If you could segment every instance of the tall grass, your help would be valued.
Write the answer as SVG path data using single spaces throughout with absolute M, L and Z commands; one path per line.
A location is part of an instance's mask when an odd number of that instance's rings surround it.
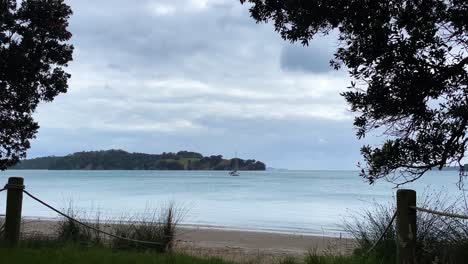
M 465 263 L 468 256 L 468 222 L 454 218 L 443 217 L 418 211 L 417 216 L 417 247 L 416 252 L 419 263 Z M 380 205 L 382 204 L 374 204 L 374 208 L 366 210 L 361 214 L 352 217 L 344 223 L 344 228 L 355 238 L 359 245 L 354 254 L 357 256 L 367 256 L 367 252 L 382 233 L 392 217 L 396 209 L 395 204 Z M 418 206 L 435 210 L 453 213 L 468 213 L 467 207 L 460 203 L 463 199 L 451 199 L 448 195 L 441 192 L 436 193 L 427 191 L 418 197 Z M 390 229 L 384 238 L 374 249 L 370 254 L 384 263 L 394 263 L 396 255 L 396 245 L 395 224 L 394 222 Z
M 114 233 L 119 236 L 136 240 L 155 242 L 155 244 L 141 243 L 115 238 L 111 240 L 112 247 L 119 249 L 135 249 L 140 250 L 153 249 L 161 252 L 172 251 L 175 241 L 175 235 L 177 226 L 182 219 L 183 215 L 175 206 L 174 203 L 170 203 L 170 204 L 160 209 L 146 209 L 145 213 L 130 217 L 121 218 L 120 222 L 113 227 Z
M 128 217 L 121 217 L 118 223 L 108 224 L 105 225 L 101 220 L 99 211 L 90 219 L 90 215 L 76 209 L 71 201 L 66 210 L 66 214 L 99 230 L 104 230 L 117 236 L 134 240 L 152 242 L 150 243 L 145 243 L 130 241 L 125 239 L 110 237 L 97 231 L 88 228 L 68 218 L 62 217 L 58 225 L 57 230 L 56 239 L 62 243 L 83 244 L 88 246 L 99 245 L 107 245 L 116 249 L 155 250 L 161 252 L 171 251 L 174 248 L 176 229 L 184 214 L 182 208 L 177 208 L 174 203 L 170 203 L 160 209 L 152 209 L 148 207 L 143 213 Z
M 68 245 L 58 248 L 18 248 L 14 249 L 8 248 L 0 248 L 0 263 L 17 264 L 61 264 L 65 263 L 70 264 L 127 264 L 131 263 L 146 264 L 234 264 L 234 263 L 215 258 L 207 258 L 205 259 L 193 257 L 183 254 L 172 253 L 168 254 L 151 253 L 134 251 L 116 251 L 109 248 L 101 247 L 97 247 L 85 248 L 74 245 Z
M 353 255 L 343 255 L 323 254 L 319 254 L 315 251 L 310 251 L 302 260 L 297 258 L 289 257 L 284 258 L 276 263 L 281 264 L 393 264 L 396 262 L 386 262 L 382 260 L 375 256 L 360 256 L 355 254 Z
M 3 216 L 0 216 L 0 240 L 3 239 L 4 229 L 5 228 L 4 225 L 5 221 Z
M 103 243 L 103 235 L 96 231 L 88 228 L 68 218 L 61 217 L 56 231 L 57 239 L 62 242 L 68 243 L 68 242 L 85 244 L 92 245 L 98 245 Z M 100 230 L 105 227 L 101 221 L 100 212 L 96 211 L 94 215 L 89 212 L 81 211 L 77 209 L 74 205 L 72 201 L 69 201 L 68 207 L 66 209 L 66 214 L 71 217 L 89 225 Z
M 304 262 L 306 264 L 393 264 L 396 262 L 386 262 L 379 258 L 374 255 L 369 256 L 359 255 L 354 254 L 349 256 L 337 255 L 326 254 L 324 255 L 320 255 L 315 252 L 309 252 L 309 254 L 305 257 Z
M 66 263 L 83 263 L 73 262 L 76 256 L 88 257 L 86 252 L 89 248 L 93 252 L 92 259 L 101 254 L 107 255 L 110 249 L 117 249 L 119 257 L 130 258 L 132 263 L 157 263 L 229 263 L 214 259 L 207 260 L 193 259 L 188 262 L 189 257 L 170 257 L 183 255 L 171 254 L 155 254 L 169 252 L 174 248 L 176 229 L 185 212 L 171 203 L 159 209 L 146 209 L 144 213 L 128 217 L 122 217 L 117 224 L 105 225 L 101 222 L 99 211 L 95 214 L 94 221 L 86 221 L 90 216 L 78 211 L 71 202 L 66 211 L 71 216 L 87 223 L 99 229 L 103 229 L 121 237 L 137 240 L 156 242 L 152 244 L 139 243 L 117 238 L 109 238 L 65 218 L 58 225 L 56 238 L 37 237 L 29 238 L 22 245 L 27 247 L 25 251 L 44 259 L 45 264 L 47 259 L 34 249 L 46 248 L 54 251 L 62 257 L 71 259 Z M 383 232 L 395 212 L 395 204 L 388 204 L 377 204 L 362 213 L 353 216 L 343 223 L 345 228 L 356 240 L 359 245 L 351 256 L 328 253 L 322 254 L 312 251 L 302 260 L 295 258 L 284 258 L 276 262 L 280 264 L 294 264 L 298 263 L 313 264 L 395 264 L 396 250 L 395 224 L 392 225 L 384 238 L 369 255 L 367 252 Z M 417 256 L 419 264 L 434 264 L 441 263 L 452 264 L 467 263 L 468 255 L 468 221 L 417 212 Z M 468 214 L 468 204 L 463 196 L 458 199 L 451 199 L 448 195 L 441 192 L 437 193 L 424 192 L 418 199 L 418 206 L 451 213 Z M 151 262 L 153 257 L 143 257 L 147 251 L 153 251 L 150 256 L 164 256 L 160 262 Z M 7 263 L 27 263 L 28 258 L 24 258 L 26 262 L 4 262 Z M 101 263 L 115 263 L 110 261 Z M 0 261 L 2 257 L 0 252 Z
M 344 222 L 344 229 L 355 239 L 359 246 L 355 250 L 354 254 L 358 256 L 365 256 L 367 252 L 378 239 L 384 231 L 388 224 L 392 218 L 395 211 L 395 206 L 391 204 L 385 205 L 375 203 L 370 209 L 364 210 L 364 212 L 352 216 Z M 391 262 L 394 260 L 396 253 L 395 223 L 394 222 L 384 237 L 376 246 L 373 251 L 373 255 L 386 262 Z

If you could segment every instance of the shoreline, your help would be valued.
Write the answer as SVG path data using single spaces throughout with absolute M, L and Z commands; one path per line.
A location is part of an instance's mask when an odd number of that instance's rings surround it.
M 258 233 L 277 234 L 281 235 L 304 236 L 318 237 L 335 238 L 340 238 L 353 239 L 350 235 L 344 231 L 340 232 L 328 233 L 323 232 L 321 233 L 309 232 L 291 231 L 268 229 L 263 229 L 247 228 L 231 226 L 212 225 L 196 224 L 180 224 L 179 222 L 178 227 L 185 229 L 196 229 L 211 230 L 228 231 L 247 232 Z M 31 216 L 22 216 L 22 219 L 32 221 L 44 221 L 57 222 L 61 220 L 61 217 L 53 217 Z M 100 219 L 100 222 L 104 224 L 112 224 L 121 223 L 121 220 L 104 220 Z M 86 219 L 87 222 L 96 222 L 96 219 Z M 0 218 L 4 216 L 3 214 L 0 214 Z M 128 222 L 129 224 L 132 222 Z
M 206 257 L 220 257 L 224 259 L 237 261 L 256 260 L 261 259 L 265 264 L 272 260 L 289 256 L 301 258 L 307 254 L 311 250 L 320 254 L 329 253 L 337 255 L 346 255 L 351 254 L 356 244 L 355 240 L 348 238 L 344 238 L 310 235 L 291 234 L 238 230 L 230 230 L 213 228 L 209 228 L 202 226 L 189 226 L 179 225 L 176 235 L 176 250 L 195 256 Z M 28 217 L 23 217 L 22 226 L 22 231 L 25 236 L 37 234 L 44 235 L 54 235 L 55 231 L 60 219 L 55 219 L 51 220 Z M 104 223 L 104 229 L 110 227 L 113 223 Z

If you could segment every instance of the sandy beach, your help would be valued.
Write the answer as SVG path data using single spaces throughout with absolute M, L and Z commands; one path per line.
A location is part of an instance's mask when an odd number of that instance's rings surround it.
M 213 256 L 236 261 L 245 261 L 256 260 L 265 263 L 272 259 L 276 259 L 287 256 L 302 257 L 311 250 L 317 251 L 322 254 L 330 253 L 335 254 L 350 254 L 354 247 L 354 240 L 347 238 L 340 238 L 320 236 L 289 234 L 228 230 L 200 227 L 179 227 L 176 238 L 177 242 L 176 246 L 177 250 L 193 255 L 200 256 Z M 37 219 L 24 219 L 22 225 L 22 231 L 25 236 L 36 234 L 49 235 L 54 235 L 58 221 Z

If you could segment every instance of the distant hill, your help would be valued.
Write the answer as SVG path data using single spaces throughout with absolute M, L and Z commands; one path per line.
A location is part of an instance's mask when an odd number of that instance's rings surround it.
M 267 167 L 266 170 L 269 171 L 288 171 L 288 169 L 284 168 L 279 168 Z
M 460 166 L 451 166 L 449 167 L 443 167 L 442 170 L 449 171 L 458 171 L 460 170 Z M 468 164 L 464 164 L 464 166 L 463 166 L 465 171 L 468 171 Z
M 23 160 L 18 164 L 9 169 L 36 169 L 59 170 L 230 170 L 234 167 L 235 159 L 225 159 L 220 155 L 203 157 L 200 153 L 185 151 L 180 151 L 176 153 L 149 154 L 141 153 L 130 153 L 123 150 L 107 150 L 103 151 L 91 151 L 74 153 L 63 157 L 53 156 L 43 157 Z M 265 170 L 266 166 L 262 162 L 250 159 L 246 160 L 238 159 L 238 166 L 239 170 Z

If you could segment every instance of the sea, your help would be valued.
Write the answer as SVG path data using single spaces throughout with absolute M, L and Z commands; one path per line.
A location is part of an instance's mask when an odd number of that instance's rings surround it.
M 239 177 L 229 176 L 227 171 L 145 171 L 25 170 L 8 170 L 0 173 L 0 185 L 7 181 L 8 177 L 19 176 L 24 178 L 26 189 L 32 194 L 53 206 L 66 211 L 70 204 L 81 217 L 104 220 L 112 220 L 127 219 L 138 216 L 147 216 L 172 204 L 177 208 L 181 224 L 206 228 L 330 236 L 338 236 L 347 235 L 342 223 L 351 220 L 379 204 L 387 206 L 391 206 L 395 199 L 396 191 L 395 185 L 382 179 L 371 186 L 360 177 L 358 171 L 335 171 L 321 170 L 299 171 L 292 170 L 272 171 L 241 171 Z M 418 194 L 441 192 L 459 198 L 462 193 L 457 185 L 459 179 L 457 171 L 431 171 L 415 182 L 402 187 L 416 190 Z M 22 214 L 27 218 L 56 219 L 58 215 L 25 195 Z M 6 191 L 0 194 L 0 215 L 5 211 Z

